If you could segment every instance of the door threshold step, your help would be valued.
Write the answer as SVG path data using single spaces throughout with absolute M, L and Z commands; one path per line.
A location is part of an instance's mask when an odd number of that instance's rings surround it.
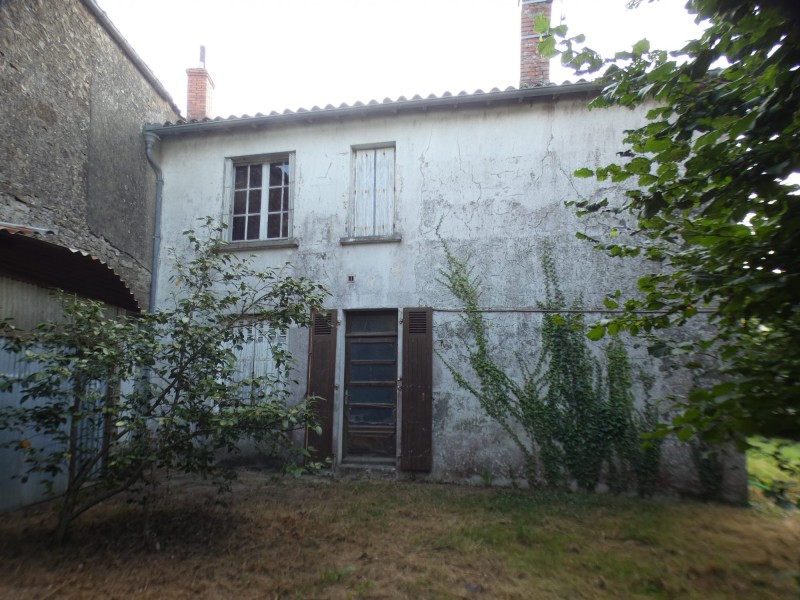
M 397 471 L 394 465 L 384 463 L 364 462 L 341 462 L 336 469 L 336 476 L 345 477 L 353 480 L 366 479 L 391 480 L 396 479 Z
M 340 464 L 347 465 L 376 466 L 383 466 L 393 468 L 395 468 L 396 462 L 394 459 L 382 457 L 357 456 L 359 457 L 347 457 L 342 460 Z
M 354 462 L 351 462 L 343 462 L 338 466 L 342 467 L 349 468 L 347 467 L 362 469 L 370 469 L 390 471 L 396 471 L 396 467 L 392 464 L 382 463 Z

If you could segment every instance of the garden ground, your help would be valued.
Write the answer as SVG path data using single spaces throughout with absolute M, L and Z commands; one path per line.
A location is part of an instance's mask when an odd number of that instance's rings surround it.
M 322 478 L 280 479 L 267 472 L 241 471 L 232 494 L 219 496 L 212 485 L 186 477 L 169 481 L 148 511 L 121 499 L 97 508 L 78 520 L 66 546 L 51 548 L 47 536 L 52 516 L 43 505 L 3 516 L 0 526 L 0 598 L 20 600 L 98 598 L 110 599 L 257 598 L 488 598 L 585 599 L 674 598 L 791 598 L 800 592 L 800 515 L 765 506 L 746 508 L 691 502 L 459 487 L 431 484 Z

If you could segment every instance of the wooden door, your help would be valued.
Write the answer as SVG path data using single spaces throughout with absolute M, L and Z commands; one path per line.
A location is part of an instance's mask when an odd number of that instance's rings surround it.
M 346 330 L 343 459 L 350 460 L 366 459 L 394 464 L 396 458 L 397 436 L 397 311 L 358 311 L 347 314 Z

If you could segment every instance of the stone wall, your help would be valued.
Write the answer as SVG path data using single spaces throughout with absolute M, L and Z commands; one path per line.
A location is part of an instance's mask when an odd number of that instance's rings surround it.
M 0 158 L 0 221 L 56 230 L 55 242 L 88 252 L 109 264 L 129 284 L 141 306 L 148 305 L 155 203 L 155 178 L 147 163 L 141 131 L 143 123 L 175 119 L 170 98 L 156 90 L 81 0 L 6 0 L 0 6 L 0 89 L 4 90 L 0 110 Z

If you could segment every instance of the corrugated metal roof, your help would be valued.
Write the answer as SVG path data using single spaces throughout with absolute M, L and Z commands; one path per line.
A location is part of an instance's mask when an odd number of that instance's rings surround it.
M 25 235 L 41 235 L 54 234 L 57 232 L 53 229 L 36 227 L 32 227 L 16 224 L 4 222 L 0 222 L 0 230 L 4 230 L 13 233 L 19 233 Z
M 282 112 L 273 111 L 268 114 L 262 114 L 209 118 L 201 120 L 185 120 L 145 125 L 144 130 L 163 136 L 226 130 L 244 127 L 260 127 L 289 122 L 312 122 L 320 120 L 353 118 L 397 114 L 405 112 L 456 109 L 460 107 L 482 105 L 486 106 L 519 103 L 568 95 L 597 94 L 603 88 L 600 84 L 581 80 L 575 83 L 565 82 L 560 85 L 549 83 L 526 88 L 509 87 L 504 90 L 494 88 L 488 92 L 479 89 L 471 93 L 462 91 L 457 94 L 446 92 L 439 96 L 431 94 L 426 97 L 416 95 L 411 98 L 401 96 L 396 99 L 386 98 L 380 102 L 374 99 L 366 103 L 358 102 L 351 105 L 345 103 L 335 106 L 329 104 L 324 107 L 300 108 L 294 111 L 287 109 Z
M 108 264 L 84 251 L 65 247 L 42 238 L 43 234 L 52 233 L 50 230 L 0 222 L 0 273 L 9 277 L 47 287 L 57 288 L 135 312 L 142 312 L 134 295 L 123 280 Z

